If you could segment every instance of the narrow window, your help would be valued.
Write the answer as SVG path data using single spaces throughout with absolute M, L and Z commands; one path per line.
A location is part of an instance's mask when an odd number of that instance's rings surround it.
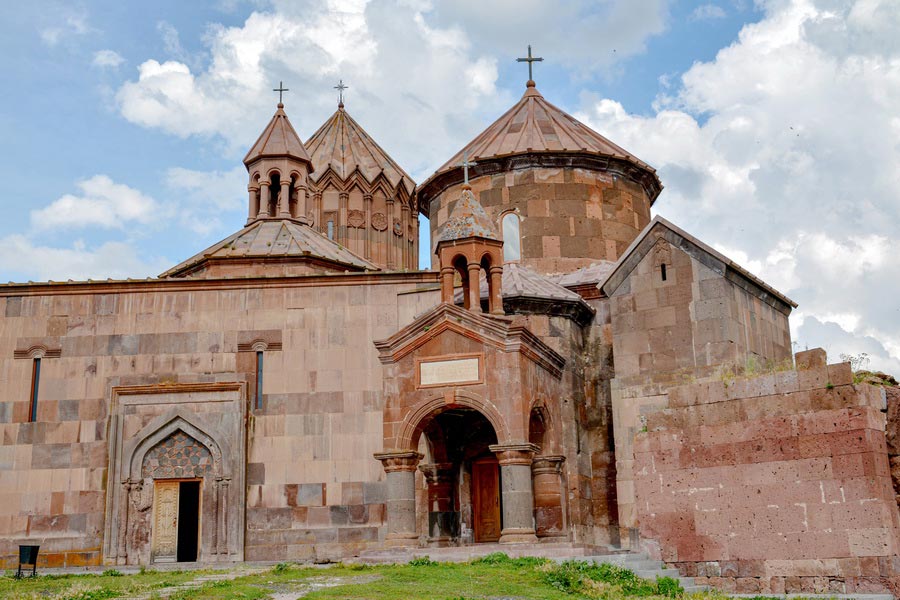
M 520 260 L 521 256 L 520 241 L 520 218 L 514 213 L 507 213 L 502 219 L 503 245 L 503 249 L 504 261 L 515 261 Z
M 33 358 L 33 367 L 30 404 L 29 413 L 29 421 L 34 423 L 37 419 L 38 398 L 41 362 L 41 358 Z
M 667 279 L 667 268 L 665 263 L 663 263 L 659 266 L 661 266 L 661 277 L 662 281 L 666 281 Z
M 334 221 L 330 220 L 327 223 L 327 237 L 332 240 L 334 239 Z
M 256 385 L 255 408 L 260 410 L 262 407 L 263 372 L 263 351 L 257 351 L 256 354 Z

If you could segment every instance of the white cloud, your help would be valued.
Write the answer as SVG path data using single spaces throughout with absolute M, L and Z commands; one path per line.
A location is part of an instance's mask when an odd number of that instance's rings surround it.
M 216 171 L 204 172 L 177 167 L 168 169 L 165 176 L 165 184 L 172 192 L 171 201 L 179 206 L 178 211 L 181 225 L 201 235 L 208 235 L 223 228 L 222 216 L 228 213 L 244 212 L 248 209 L 247 180 L 247 171 L 242 165 L 228 171 Z
M 40 29 L 39 32 L 41 39 L 45 44 L 52 47 L 57 45 L 67 37 L 84 35 L 92 31 L 91 27 L 88 24 L 86 12 L 74 12 L 69 9 L 65 9 L 62 16 L 58 17 L 54 24 Z
M 117 68 L 125 62 L 125 59 L 118 53 L 112 50 L 106 49 L 95 52 L 92 62 L 93 66 L 104 68 Z
M 647 36 L 663 29 L 665 0 L 642 0 L 638 11 L 632 1 L 616 0 L 598 4 L 584 0 L 559 6 L 533 0 L 522 3 L 465 2 L 470 11 L 453 2 L 436 3 L 408 0 L 308 0 L 301 2 L 275 2 L 267 9 L 252 13 L 240 27 L 212 26 L 207 34 L 208 60 L 200 70 L 187 59 L 148 59 L 139 66 L 137 79 L 123 84 L 117 95 L 121 112 L 129 121 L 180 136 L 220 136 L 231 156 L 237 156 L 253 142 L 274 109 L 275 97 L 269 90 L 282 80 L 291 91 L 285 97 L 286 108 L 301 136 L 308 136 L 336 109 L 336 98 L 329 92 L 340 77 L 351 86 L 346 95 L 348 111 L 417 179 L 422 179 L 484 127 L 487 118 L 497 116 L 515 99 L 497 89 L 497 53 L 509 61 L 522 54 L 525 34 L 532 35 L 537 51 L 558 52 L 556 60 L 581 67 L 610 64 L 618 57 L 640 51 Z M 496 34 L 487 36 L 482 29 L 490 22 Z M 555 33 L 566 26 L 567 36 Z M 587 7 L 594 7 L 596 14 L 587 14 Z
M 691 20 L 714 20 L 724 18 L 728 15 L 722 7 L 715 4 L 710 3 L 697 6 L 691 14 Z
M 105 175 L 95 175 L 89 179 L 78 182 L 79 195 L 65 194 L 46 207 L 32 211 L 30 215 L 32 226 L 38 229 L 64 229 L 94 226 L 104 228 L 121 228 L 130 223 L 149 224 L 165 216 L 159 204 L 152 198 L 126 185 L 117 183 Z
M 79 240 L 70 247 L 54 247 L 39 245 L 21 235 L 12 235 L 0 239 L 0 270 L 14 276 L 19 281 L 30 279 L 37 281 L 53 280 L 57 281 L 113 278 L 117 279 L 155 276 L 171 266 L 171 261 L 156 257 L 148 259 L 140 255 L 134 247 L 124 242 L 108 242 L 92 249 Z
M 870 353 L 874 368 L 896 368 L 900 355 L 900 281 L 900 243 L 895 228 L 900 219 L 900 146 L 896 141 L 900 136 L 900 17 L 892 0 L 831 1 L 771 0 L 761 3 L 766 15 L 759 23 L 744 26 L 736 42 L 720 51 L 712 62 L 694 64 L 657 102 L 655 115 L 629 115 L 618 102 L 598 98 L 580 117 L 657 168 L 666 187 L 655 209 L 741 262 L 801 303 L 794 319 L 799 344 L 833 346 L 832 355 L 878 344 Z

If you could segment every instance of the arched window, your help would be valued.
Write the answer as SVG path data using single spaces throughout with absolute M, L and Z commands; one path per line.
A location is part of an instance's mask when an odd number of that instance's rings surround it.
M 516 261 L 521 259 L 520 220 L 517 214 L 510 212 L 503 216 L 502 220 L 503 246 L 504 261 Z

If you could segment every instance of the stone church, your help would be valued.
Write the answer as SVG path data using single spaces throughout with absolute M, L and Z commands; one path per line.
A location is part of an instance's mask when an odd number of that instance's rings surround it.
M 648 461 L 656 415 L 698 408 L 671 391 L 713 381 L 727 364 L 791 364 L 788 318 L 796 303 L 724 256 L 662 217 L 650 218 L 663 184 L 652 167 L 548 102 L 530 79 L 520 100 L 423 182 L 417 184 L 341 105 L 304 144 L 281 104 L 243 160 L 248 173 L 248 217 L 242 229 L 152 279 L 7 284 L 0 290 L 0 564 L 14 565 L 18 543 L 41 543 L 42 565 L 61 566 L 288 560 L 335 560 L 386 547 L 562 543 L 602 548 L 662 544 L 661 556 L 676 564 L 720 558 L 671 552 L 655 513 L 645 513 L 661 492 L 648 489 Z M 432 269 L 418 269 L 419 214 L 429 218 Z M 883 517 L 896 537 L 896 506 L 892 495 Z

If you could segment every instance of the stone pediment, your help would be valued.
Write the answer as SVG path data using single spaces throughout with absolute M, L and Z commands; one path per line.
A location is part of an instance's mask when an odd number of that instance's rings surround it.
M 566 362 L 563 357 L 543 342 L 533 333 L 513 318 L 476 313 L 448 303 L 442 303 L 417 318 L 411 323 L 387 339 L 373 342 L 379 352 L 379 360 L 384 364 L 395 363 L 445 332 L 453 332 L 487 346 L 506 352 L 518 352 L 556 377 L 560 377 Z

